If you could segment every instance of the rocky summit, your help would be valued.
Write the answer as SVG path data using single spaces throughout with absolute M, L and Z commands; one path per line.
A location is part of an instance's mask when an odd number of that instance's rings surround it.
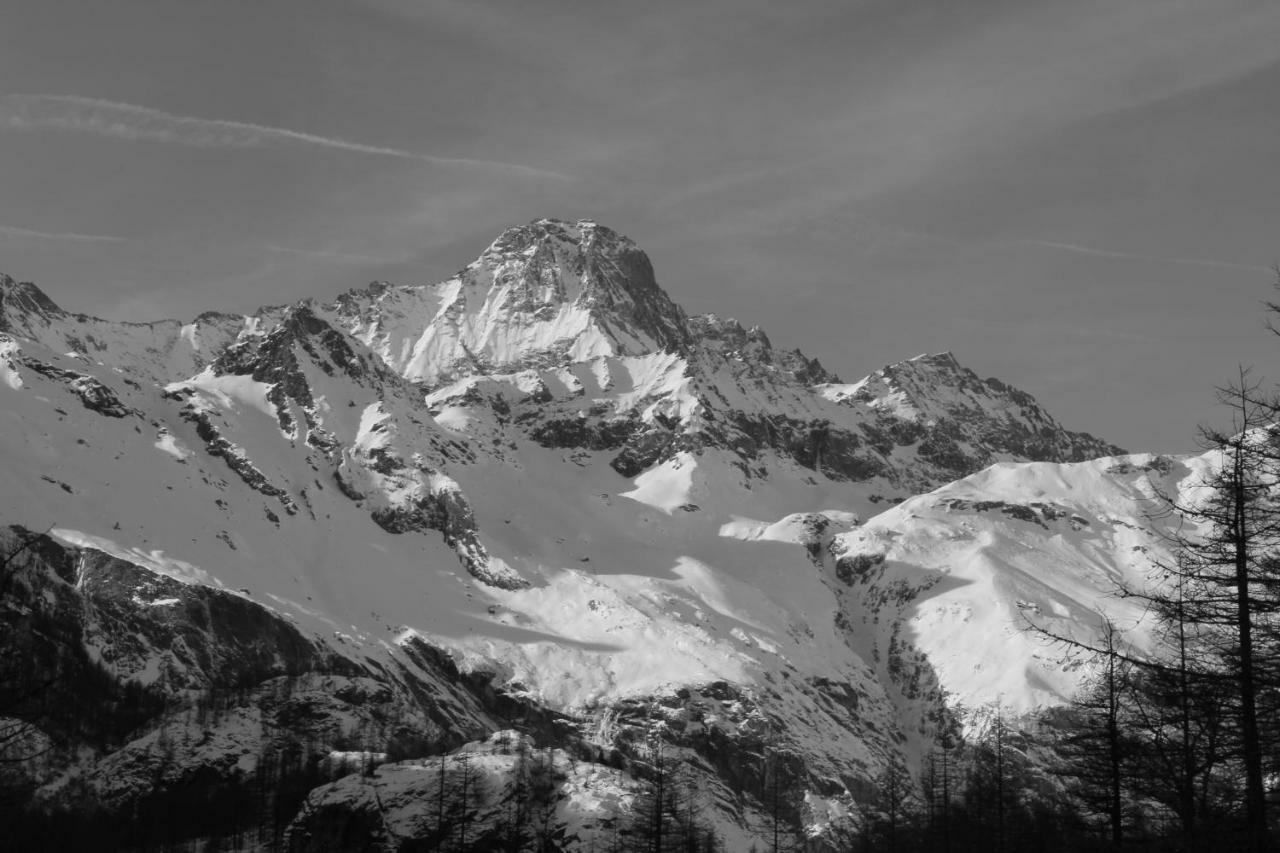
M 10 753 L 0 781 L 21 796 L 44 840 L 95 835 L 106 848 L 353 850 L 608 850 L 629 842 L 656 779 L 679 778 L 689 813 L 728 850 L 750 850 L 784 821 L 818 850 L 841 848 L 886 768 L 918 768 L 938 744 L 1000 712 L 1027 721 L 1067 701 L 1085 671 L 1022 629 L 1030 612 L 1072 637 L 1098 631 L 1098 609 L 1129 613 L 1109 596 L 1119 580 L 1144 578 L 1169 547 L 1143 501 L 1191 487 L 1210 459 L 1135 455 L 1060 424 L 1028 394 L 965 368 L 949 353 L 917 356 L 846 384 L 811 355 L 777 347 L 763 330 L 714 315 L 689 317 L 659 285 L 649 259 L 632 241 L 594 222 L 543 220 L 507 230 L 471 264 L 439 285 L 374 284 L 325 300 L 157 323 L 111 322 L 65 311 L 34 285 L 0 276 L 0 543 L 5 559 L 0 624 L 9 657 L 0 691 Z

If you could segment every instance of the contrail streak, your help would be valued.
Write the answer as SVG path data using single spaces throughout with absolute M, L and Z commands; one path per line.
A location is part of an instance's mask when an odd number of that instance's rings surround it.
M 1048 248 L 1100 257 L 1184 265 L 1274 273 L 1276 269 L 1254 265 L 1211 259 L 1202 259 L 1162 256 L 1102 249 L 1070 243 L 1044 240 L 1012 240 L 1011 245 L 1019 245 Z
M 4 225 L 0 225 L 0 236 L 15 238 L 24 238 L 92 243 L 114 244 L 126 242 L 125 238 L 115 236 L 103 235 L 82 234 L 73 232 L 48 232 Z
M 445 157 L 257 124 L 177 115 L 138 105 L 72 95 L 13 94 L 0 97 L 0 128 L 12 130 L 33 130 L 50 129 L 101 135 L 120 139 L 159 142 L 209 148 L 254 148 L 276 143 L 291 143 L 375 156 L 391 157 L 443 166 L 481 169 L 544 178 L 568 180 L 563 174 L 518 164 L 467 158 Z
M 301 249 L 272 244 L 265 247 L 270 251 L 291 255 L 324 259 L 330 259 L 348 263 L 365 264 L 387 264 L 402 263 L 408 260 L 408 256 L 404 255 L 394 256 L 379 256 L 320 249 Z

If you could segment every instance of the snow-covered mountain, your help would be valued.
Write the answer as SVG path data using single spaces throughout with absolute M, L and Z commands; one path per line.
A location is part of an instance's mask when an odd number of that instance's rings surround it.
M 507 231 L 458 275 L 435 286 L 376 283 L 326 302 L 308 300 L 243 316 L 207 313 L 190 322 L 116 323 L 65 312 L 34 286 L 0 276 L 0 521 L 49 534 L 25 554 L 5 619 L 41 626 L 28 650 L 36 666 L 101 676 L 75 699 L 102 707 L 129 681 L 149 697 L 236 694 L 157 777 L 154 758 L 177 722 L 172 711 L 103 713 L 103 731 L 91 736 L 58 719 L 40 724 L 82 748 L 41 766 L 34 796 L 52 804 L 84 796 L 121 810 L 204 772 L 226 782 L 254 772 L 274 745 L 305 742 L 315 754 L 381 748 L 412 733 L 425 756 L 517 726 L 562 750 L 637 757 L 655 725 L 705 780 L 722 833 L 747 840 L 763 795 L 762 754 L 786 746 L 791 782 L 806 793 L 808 823 L 826 827 L 866 791 L 867 780 L 896 756 L 914 767 L 959 708 L 998 703 L 1025 712 L 1066 699 L 1082 671 L 1019 629 L 1030 612 L 1071 633 L 1096 631 L 1099 608 L 1137 620 L 1108 597 L 1117 580 L 1140 582 L 1164 552 L 1144 505 L 1156 489 L 1190 488 L 1206 460 L 1137 456 L 1060 425 L 1026 393 L 974 374 L 948 353 L 913 357 L 846 384 L 799 350 L 777 350 L 763 331 L 715 316 L 688 317 L 657 284 L 648 258 L 629 240 L 595 223 L 542 220 Z M 594 801 L 565 779 L 562 844 L 574 850 L 626 809 L 625 785 Z M 344 797 L 341 787 L 316 793 L 326 809 Z

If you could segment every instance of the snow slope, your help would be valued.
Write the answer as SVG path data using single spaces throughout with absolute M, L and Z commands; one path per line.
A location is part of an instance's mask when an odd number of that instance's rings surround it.
M 1172 523 L 1164 509 L 1166 496 L 1188 502 L 1216 463 L 1216 455 L 1169 457 L 1144 454 L 1067 464 L 1002 463 L 898 505 L 835 539 L 833 551 L 853 583 L 915 589 L 899 610 L 905 640 L 925 655 L 951 701 L 972 709 L 997 702 L 1017 714 L 1070 700 L 1084 668 L 1062 648 L 1046 641 L 1035 625 L 1056 635 L 1091 642 L 1097 637 L 1104 615 L 1126 631 L 1126 641 L 1145 649 L 1153 645 L 1139 600 L 1117 598 L 1122 589 L 1141 591 L 1157 583 L 1161 567 L 1171 564 Z
M 242 317 L 208 314 L 190 323 L 119 324 L 63 312 L 32 285 L 0 282 L 0 517 L 182 582 L 230 592 L 263 606 L 353 661 L 413 666 L 423 644 L 444 650 L 463 673 L 484 673 L 504 693 L 595 725 L 663 697 L 698 704 L 753 750 L 768 727 L 780 727 L 805 764 L 805 786 L 834 809 L 894 754 L 914 762 L 945 723 L 945 702 L 972 707 L 999 702 L 1023 712 L 1065 699 L 1082 673 L 1020 629 L 1028 613 L 1065 632 L 1095 631 L 1099 608 L 1131 621 L 1138 615 L 1107 597 L 1115 582 L 1141 580 L 1162 548 L 1142 510 L 1152 480 L 1165 489 L 1188 487 L 1207 460 L 1112 456 L 1118 448 L 1063 428 L 1026 394 L 962 368 L 950 354 L 915 357 L 847 385 L 801 352 L 775 349 L 763 331 L 713 316 L 688 319 L 657 285 L 647 258 L 628 240 L 594 223 L 542 220 L 507 232 L 459 275 L 437 286 L 376 284 L 324 304 L 307 301 Z M 114 662 L 118 676 L 162 681 L 181 660 L 160 649 Z M 140 607 L 171 598 L 139 595 Z

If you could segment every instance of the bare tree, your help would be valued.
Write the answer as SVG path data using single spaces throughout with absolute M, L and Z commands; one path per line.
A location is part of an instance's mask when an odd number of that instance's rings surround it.
M 944 730 L 938 742 L 938 747 L 931 751 L 925 764 L 922 781 L 922 792 L 925 798 L 927 824 L 930 842 L 934 848 L 942 853 L 951 853 L 951 820 L 953 809 L 953 796 L 955 765 L 954 747 L 951 732 Z
M 19 656 L 11 653 L 3 656 L 4 662 L 0 664 L 0 763 L 15 764 L 31 761 L 51 749 L 51 743 L 38 744 L 31 742 L 38 729 L 28 712 L 31 705 L 50 689 L 57 679 L 50 673 L 37 678 L 23 670 Z M 11 526 L 8 531 L 15 541 L 6 544 L 0 554 L 0 608 L 7 606 L 19 573 L 24 564 L 22 560 L 49 532 L 35 533 L 17 526 Z M 7 618 L 0 618 L 0 648 L 13 649 L 9 636 L 14 627 Z
M 1069 725 L 1054 745 L 1058 760 L 1057 771 L 1071 782 L 1070 789 L 1073 796 L 1089 814 L 1104 816 L 1107 835 L 1113 848 L 1121 849 L 1125 837 L 1126 804 L 1132 789 L 1127 783 L 1130 778 L 1134 747 L 1125 708 L 1132 700 L 1132 666 L 1121 657 L 1122 640 L 1115 624 L 1103 616 L 1102 649 L 1098 669 L 1073 701 Z
M 1231 690 L 1240 774 L 1244 782 L 1244 815 L 1249 850 L 1260 853 L 1269 847 L 1264 762 L 1267 751 L 1259 716 L 1260 704 L 1280 683 L 1275 656 L 1280 647 L 1280 438 L 1275 423 L 1280 406 L 1265 397 L 1242 369 L 1237 383 L 1220 390 L 1221 400 L 1233 410 L 1229 431 L 1204 431 L 1207 444 L 1221 455 L 1221 465 L 1205 479 L 1195 499 L 1170 502 L 1169 510 L 1193 533 L 1177 537 L 1178 560 L 1173 568 L 1179 591 L 1179 613 L 1209 647 L 1216 673 Z
M 875 780 L 875 796 L 862 806 L 861 842 L 865 848 L 897 853 L 917 849 L 915 834 L 919 808 L 915 785 L 906 767 L 894 756 Z

